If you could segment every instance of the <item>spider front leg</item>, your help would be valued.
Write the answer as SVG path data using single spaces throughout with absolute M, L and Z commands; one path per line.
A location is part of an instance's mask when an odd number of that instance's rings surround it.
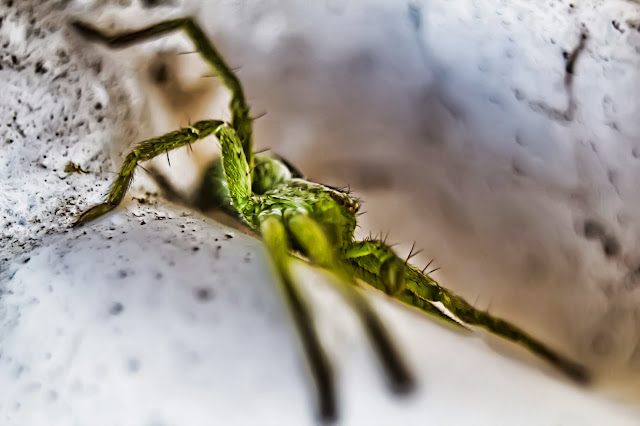
M 384 325 L 365 297 L 358 292 L 356 283 L 352 275 L 348 273 L 343 263 L 338 256 L 338 252 L 330 242 L 321 225 L 306 214 L 293 211 L 286 218 L 287 228 L 293 235 L 296 241 L 306 254 L 316 263 L 332 272 L 341 283 L 338 287 L 344 297 L 352 306 L 361 320 L 365 331 L 380 360 L 390 382 L 392 389 L 399 393 L 409 392 L 414 386 L 414 380 L 405 363 L 394 345 L 389 333 Z
M 250 169 L 239 138 L 234 129 L 226 125 L 220 125 L 215 132 L 220 142 L 222 165 L 232 204 L 253 228 L 259 230 L 267 248 L 274 267 L 277 273 L 282 295 L 292 315 L 318 392 L 319 404 L 319 417 L 324 421 L 330 422 L 337 419 L 337 406 L 333 370 L 330 362 L 319 340 L 308 305 L 298 285 L 291 275 L 291 262 L 289 237 L 279 210 L 267 210 L 256 207 L 262 204 L 251 191 Z
M 132 181 L 138 162 L 149 160 L 159 155 L 167 153 L 171 150 L 188 145 L 215 132 L 224 122 L 217 120 L 207 120 L 198 122 L 189 127 L 168 133 L 162 136 L 150 139 L 139 144 L 128 154 L 111 188 L 106 200 L 86 211 L 74 222 L 73 227 L 99 217 L 112 210 L 121 203 Z
M 297 284 L 291 275 L 290 266 L 291 259 L 289 253 L 290 247 L 286 230 L 281 217 L 274 215 L 264 215 L 260 220 L 260 232 L 268 249 L 273 264 L 280 278 L 281 291 L 295 322 L 318 392 L 319 404 L 319 416 L 324 421 L 334 421 L 337 417 L 336 393 L 332 368 L 329 360 L 320 342 L 307 304 Z
M 242 143 L 245 156 L 251 169 L 253 168 L 252 121 L 242 87 L 234 72 L 226 63 L 200 26 L 191 17 L 184 17 L 160 22 L 138 30 L 108 34 L 88 24 L 76 20 L 70 24 L 81 34 L 90 40 L 102 43 L 112 48 L 122 48 L 175 32 L 182 29 L 193 43 L 195 48 L 218 76 L 231 93 L 231 98 L 229 106 L 232 114 L 231 123 Z
M 573 361 L 553 350 L 518 327 L 500 318 L 494 316 L 485 311 L 477 309 L 467 302 L 463 298 L 444 288 L 412 266 L 408 265 L 406 279 L 407 283 L 406 288 L 416 296 L 434 302 L 439 302 L 454 315 L 466 324 L 478 326 L 484 328 L 490 332 L 525 347 L 550 363 L 578 383 L 586 383 L 590 382 L 590 376 L 585 367 Z

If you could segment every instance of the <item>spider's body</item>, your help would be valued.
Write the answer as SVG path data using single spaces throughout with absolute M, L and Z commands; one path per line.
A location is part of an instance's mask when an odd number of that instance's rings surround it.
M 236 207 L 244 220 L 254 229 L 259 228 L 259 219 L 261 215 L 274 214 L 285 217 L 294 212 L 308 215 L 317 222 L 322 224 L 328 234 L 332 235 L 331 241 L 342 248 L 342 241 L 349 244 L 353 239 L 353 235 L 356 225 L 356 214 L 359 208 L 358 202 L 347 193 L 324 185 L 312 182 L 299 178 L 293 178 L 288 168 L 278 160 L 267 157 L 262 157 L 260 163 L 256 164 L 252 186 L 253 195 L 245 204 L 241 204 Z
M 357 222 L 358 201 L 346 192 L 307 180 L 284 160 L 254 153 L 252 142 L 252 121 L 240 82 L 198 25 L 190 18 L 181 18 L 155 24 L 140 30 L 109 35 L 79 21 L 72 24 L 86 38 L 114 47 L 121 47 L 182 29 L 231 93 L 231 121 L 204 120 L 182 129 L 140 143 L 127 156 L 105 201 L 84 212 L 74 224 L 82 224 L 99 217 L 117 207 L 122 201 L 132 180 L 138 163 L 212 135 L 221 143 L 221 159 L 209 168 L 197 203 L 217 206 L 245 222 L 261 235 L 270 255 L 284 299 L 294 319 L 318 393 L 320 417 L 333 420 L 337 413 L 332 367 L 317 335 L 312 317 L 303 293 L 291 271 L 292 249 L 311 262 L 330 271 L 337 280 L 336 287 L 357 313 L 369 340 L 378 357 L 393 390 L 403 392 L 412 389 L 413 379 L 384 324 L 358 289 L 358 279 L 403 302 L 460 327 L 461 323 L 483 327 L 493 333 L 518 343 L 542 357 L 576 380 L 584 381 L 588 376 L 582 367 L 552 350 L 514 325 L 475 308 L 458 296 L 440 286 L 428 275 L 399 258 L 385 242 L 373 239 L 355 241 L 354 234 Z M 448 314 L 443 313 L 437 306 L 444 306 Z

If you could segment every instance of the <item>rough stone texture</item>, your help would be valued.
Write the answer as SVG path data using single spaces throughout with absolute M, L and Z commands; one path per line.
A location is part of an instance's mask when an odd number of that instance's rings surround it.
M 137 87 L 126 73 L 119 72 L 115 64 L 104 60 L 100 53 L 79 46 L 83 41 L 72 35 L 66 25 L 69 14 L 76 10 L 64 1 L 55 2 L 19 1 L 3 3 L 0 32 L 1 53 L 0 66 L 2 94 L 0 101 L 0 142 L 0 203 L 2 214 L 2 234 L 0 244 L 0 279 L 4 280 L 15 271 L 15 262 L 24 261 L 34 247 L 45 246 L 54 238 L 65 232 L 80 204 L 83 208 L 93 193 L 103 194 L 108 186 L 110 177 L 118 162 L 115 154 L 124 146 L 123 141 L 130 142 L 137 137 L 142 108 L 131 101 Z M 69 174 L 63 171 L 70 160 L 91 174 Z

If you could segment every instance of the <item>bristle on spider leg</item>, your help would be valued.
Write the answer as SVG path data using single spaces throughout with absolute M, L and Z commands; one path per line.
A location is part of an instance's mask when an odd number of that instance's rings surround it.
M 149 170 L 140 164 L 138 164 L 135 166 L 139 167 L 150 175 L 153 176 L 153 173 Z
M 415 256 L 423 252 L 423 249 L 420 249 L 414 252 L 415 245 L 415 241 L 414 241 L 410 250 L 410 252 L 405 261 L 405 264 L 407 264 L 410 259 Z
M 434 260 L 435 259 L 431 259 L 427 264 L 422 270 L 421 273 L 424 274 L 425 274 L 426 269 L 431 265 Z
M 388 230 L 386 234 L 382 239 L 383 244 L 386 244 L 388 236 L 389 236 L 389 232 Z M 382 234 L 381 232 L 381 236 L 382 238 Z

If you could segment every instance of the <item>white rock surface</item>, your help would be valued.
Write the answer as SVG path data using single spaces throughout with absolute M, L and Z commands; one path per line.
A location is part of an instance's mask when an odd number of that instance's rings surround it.
M 367 202 L 366 229 L 390 229 L 393 240 L 416 240 L 444 267 L 443 282 L 520 324 L 594 366 L 604 379 L 626 376 L 636 390 L 638 326 L 635 281 L 639 200 L 635 193 L 638 129 L 636 92 L 640 33 L 633 26 L 640 14 L 636 4 L 620 1 L 540 4 L 536 2 L 417 2 L 408 4 L 331 2 L 310 6 L 301 2 L 177 4 L 150 10 L 139 5 L 102 9 L 104 2 L 14 2 L 1 8 L 0 201 L 3 229 L 0 246 L 0 422 L 10 425 L 190 425 L 313 424 L 314 396 L 259 242 L 229 229 L 149 195 L 149 204 L 130 203 L 105 219 L 77 231 L 67 228 L 74 216 L 104 194 L 129 144 L 195 119 L 224 116 L 224 96 L 210 106 L 194 93 L 216 94 L 210 85 L 163 86 L 166 93 L 183 94 L 182 113 L 155 104 L 158 87 L 140 86 L 138 78 L 189 44 L 176 38 L 122 52 L 108 52 L 76 38 L 64 24 L 72 14 L 129 27 L 194 10 L 239 72 L 255 112 L 268 111 L 257 123 L 257 144 L 275 148 L 316 179 L 337 185 L 351 182 Z M 540 368 L 499 355 L 478 338 L 459 335 L 371 292 L 419 376 L 420 392 L 405 400 L 389 395 L 353 317 L 314 273 L 300 271 L 317 307 L 322 334 L 339 369 L 343 424 L 533 425 L 546 424 L 636 425 L 640 412 L 568 384 L 517 349 L 515 354 Z M 563 108 L 567 100 L 562 52 L 576 47 L 584 23 L 590 38 L 576 66 L 575 91 L 577 107 L 572 121 L 554 122 L 535 102 Z M 604 256 L 602 243 L 584 238 L 584 222 L 597 220 L 620 245 L 616 256 Z M 174 175 L 203 160 L 178 153 L 171 156 Z M 140 172 L 132 196 L 156 190 Z M 63 174 L 66 161 L 76 162 L 89 174 Z M 177 187 L 188 187 L 195 173 L 174 178 Z M 196 77 L 201 71 L 189 57 L 184 63 Z M 157 48 L 169 51 L 155 58 Z

